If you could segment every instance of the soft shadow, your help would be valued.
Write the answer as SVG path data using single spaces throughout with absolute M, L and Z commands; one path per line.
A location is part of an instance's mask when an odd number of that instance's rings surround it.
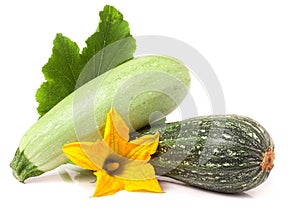
M 88 170 L 85 170 L 73 165 L 67 164 L 68 165 L 63 165 L 54 170 L 50 172 L 45 173 L 40 176 L 31 178 L 25 181 L 25 183 L 32 183 L 37 184 L 35 183 L 56 182 L 61 182 L 63 181 L 69 183 L 78 183 L 83 186 L 87 184 L 94 183 L 96 180 L 96 178 L 92 171 Z M 226 193 L 216 192 L 204 189 L 191 186 L 179 181 L 166 177 L 158 176 L 158 180 L 159 180 L 162 187 L 167 193 L 168 191 L 169 184 L 175 184 L 179 186 L 188 188 L 188 189 L 193 191 L 197 191 L 203 195 L 206 196 L 206 195 L 211 196 L 211 195 L 224 197 L 245 198 L 249 199 L 254 197 L 246 192 L 236 193 L 232 194 Z
M 77 175 L 74 176 L 74 180 L 78 181 L 79 183 L 84 182 L 94 182 L 92 183 L 96 182 L 96 178 L 94 174 L 93 173 L 95 172 L 88 170 L 83 170 L 79 171 Z
M 62 182 L 62 181 L 70 183 L 91 182 L 95 182 L 95 176 L 93 175 L 93 171 L 87 170 L 82 169 L 77 167 L 76 166 L 67 164 L 68 165 L 63 165 L 54 170 L 50 172 L 47 172 L 39 176 L 30 178 L 25 181 L 26 184 L 34 183 L 55 182 Z
M 41 175 L 36 177 L 32 177 L 26 180 L 25 179 L 25 184 L 35 184 L 49 182 L 61 182 L 61 179 L 59 175 L 58 174 L 50 173 L 52 174 L 46 173 L 45 173 Z
M 235 198 L 250 199 L 254 197 L 246 192 L 234 193 L 227 193 L 217 192 L 200 188 L 188 185 L 182 182 L 168 178 L 162 177 L 158 177 L 163 188 L 167 190 L 168 187 L 167 184 L 163 184 L 165 183 L 172 184 L 180 185 L 180 186 L 188 188 L 190 190 L 197 191 L 203 195 L 205 195 L 206 194 L 211 196 L 211 195 L 223 197 L 233 197 Z

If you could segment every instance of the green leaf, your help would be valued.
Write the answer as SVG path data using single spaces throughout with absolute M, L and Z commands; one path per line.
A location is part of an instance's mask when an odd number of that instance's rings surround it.
M 123 19 L 123 15 L 117 10 L 112 6 L 106 5 L 103 10 L 99 13 L 100 21 L 97 29 L 95 33 L 86 40 L 87 47 L 84 48 L 82 52 L 82 57 L 86 62 L 90 60 L 95 54 L 106 46 L 126 37 L 131 37 L 128 22 Z
M 136 48 L 135 39 L 131 36 L 128 23 L 127 21 L 123 20 L 123 15 L 117 10 L 113 6 L 105 5 L 104 10 L 99 13 L 100 21 L 96 32 L 86 40 L 87 47 L 84 48 L 81 56 L 83 61 L 87 63 L 79 80 L 77 83 L 77 87 L 81 86 L 87 82 L 111 69 L 133 58 L 133 54 Z
M 128 23 L 123 19 L 123 15 L 117 10 L 114 7 L 106 5 L 100 13 L 100 21 L 96 32 L 85 41 L 87 45 L 80 55 L 80 50 L 77 44 L 61 34 L 58 34 L 54 40 L 52 54 L 47 63 L 42 69 L 46 82 L 43 83 L 36 93 L 36 99 L 39 104 L 38 109 L 38 113 L 42 116 L 63 99 L 76 89 L 94 78 L 119 65 L 133 58 L 133 54 L 135 50 L 135 40 L 130 34 Z
M 42 69 L 42 71 L 47 81 L 43 83 L 36 93 L 36 99 L 39 104 L 38 109 L 39 114 L 42 116 L 65 97 L 74 91 L 78 77 L 84 65 L 80 58 L 80 52 L 79 48 L 76 43 L 71 41 L 69 38 L 65 37 L 61 34 L 57 34 L 53 42 L 54 46 L 52 50 L 52 54 L 47 63 Z
M 77 81 L 76 88 L 81 86 L 91 80 L 113 68 L 131 59 L 135 50 L 135 39 L 131 37 L 126 38 L 122 39 L 110 44 L 99 51 L 89 60 L 83 69 Z

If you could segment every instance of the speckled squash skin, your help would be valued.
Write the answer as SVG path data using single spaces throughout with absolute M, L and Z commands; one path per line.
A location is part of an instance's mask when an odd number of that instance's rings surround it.
M 236 193 L 245 191 L 256 187 L 266 180 L 273 166 L 274 154 L 274 144 L 268 132 L 257 122 L 247 117 L 234 115 L 220 115 L 216 116 L 211 116 L 194 118 L 183 121 L 154 126 L 140 130 L 140 134 L 152 134 L 159 130 L 160 134 L 160 143 L 157 151 L 152 157 L 151 163 L 155 168 L 157 174 L 169 177 L 183 182 L 189 185 L 213 191 L 227 193 Z M 136 137 L 137 133 L 131 136 Z

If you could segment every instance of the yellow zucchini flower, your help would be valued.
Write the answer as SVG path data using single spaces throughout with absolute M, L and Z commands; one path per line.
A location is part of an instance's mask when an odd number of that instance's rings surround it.
M 113 194 L 120 190 L 135 191 L 139 191 L 162 192 L 158 182 L 155 176 L 155 172 L 153 166 L 148 162 L 150 159 L 150 155 L 155 153 L 159 142 L 159 133 L 152 135 L 146 135 L 129 142 L 129 129 L 118 113 L 113 109 L 111 109 L 107 116 L 106 124 L 104 132 L 104 139 L 96 142 L 76 142 L 67 144 L 62 148 L 67 157 L 75 164 L 84 169 L 93 170 L 97 178 L 96 184 L 96 188 L 93 195 L 95 197 Z

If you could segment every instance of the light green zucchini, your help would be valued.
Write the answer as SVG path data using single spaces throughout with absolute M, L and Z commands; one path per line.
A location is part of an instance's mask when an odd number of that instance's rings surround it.
M 155 115 L 162 115 L 155 118 L 158 119 L 174 110 L 187 94 L 190 83 L 190 77 L 188 68 L 175 59 L 163 56 L 146 56 L 131 60 L 115 68 L 87 83 L 68 96 L 37 121 L 25 134 L 21 140 L 19 147 L 11 164 L 15 176 L 19 181 L 24 182 L 27 178 L 40 175 L 45 172 L 53 169 L 68 161 L 61 149 L 64 144 L 80 140 L 85 141 L 90 140 L 94 141 L 101 136 L 101 132 L 105 124 L 106 116 L 111 107 L 114 107 L 127 123 L 132 130 L 141 128 L 149 124 L 149 117 L 156 112 L 162 112 Z

